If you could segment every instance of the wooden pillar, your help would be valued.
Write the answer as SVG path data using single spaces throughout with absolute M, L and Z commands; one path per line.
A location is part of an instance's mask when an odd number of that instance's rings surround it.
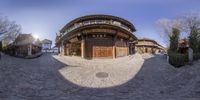
M 66 50 L 67 52 L 66 45 L 67 44 L 63 45 L 64 49 L 63 48 L 64 52 L 64 53 L 62 54 L 67 55 Z
M 81 45 L 81 57 L 84 58 L 85 58 L 85 40 L 84 36 L 82 36 Z
M 114 37 L 113 42 L 113 51 L 112 49 L 113 53 L 113 58 L 116 58 L 116 47 L 115 43 L 117 38 L 117 33 Z
M 69 46 L 68 42 L 65 46 L 65 50 L 67 51 L 65 51 L 67 56 L 69 56 Z
M 61 45 L 61 55 L 64 55 L 64 42 L 62 40 Z
M 128 44 L 127 42 L 127 57 L 130 53 L 129 52 L 130 46 L 129 42 Z
M 116 58 L 116 47 L 117 46 L 113 45 L 113 58 Z
M 129 52 L 131 56 L 133 53 L 133 51 L 132 44 L 129 44 Z

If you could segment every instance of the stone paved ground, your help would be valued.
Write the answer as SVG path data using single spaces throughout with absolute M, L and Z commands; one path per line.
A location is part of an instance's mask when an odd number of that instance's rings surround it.
M 144 62 L 143 58 L 139 55 L 135 55 L 133 56 L 129 56 L 121 58 L 115 59 L 100 59 L 88 60 L 82 59 L 78 57 L 69 57 L 67 56 L 63 57 L 55 56 L 55 58 L 59 60 L 59 61 L 68 65 L 69 65 L 59 70 L 59 71 L 64 78 L 71 82 L 75 84 L 83 87 L 94 88 L 101 88 L 112 87 L 120 85 L 125 83 L 130 80 L 134 78 L 134 76 L 138 73 L 142 66 L 142 65 Z M 104 75 L 107 75 L 104 77 L 100 77 Z M 97 75 L 100 73 L 102 73 L 101 75 Z
M 86 60 L 75 57 L 60 57 L 55 55 L 45 54 L 40 57 L 35 59 L 24 59 L 16 58 L 5 55 L 3 55 L 3 60 L 0 60 L 0 100 L 131 100 L 135 99 L 150 100 L 148 99 L 157 100 L 165 100 L 175 100 L 179 99 L 184 100 L 188 99 L 193 100 L 200 100 L 200 62 L 195 62 L 194 66 L 186 66 L 180 69 L 176 69 L 166 63 L 164 56 L 159 55 L 155 56 L 145 55 L 137 55 L 125 57 L 113 60 L 104 60 L 100 59 L 90 60 Z M 105 78 L 99 78 L 95 75 L 100 72 L 104 72 L 108 74 L 99 75 Z

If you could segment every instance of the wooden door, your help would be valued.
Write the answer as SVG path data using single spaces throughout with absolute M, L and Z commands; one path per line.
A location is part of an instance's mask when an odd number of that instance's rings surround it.
M 93 53 L 93 57 L 112 57 L 113 56 L 112 53 L 112 47 L 98 46 L 93 46 L 93 51 L 92 49 Z
M 112 52 L 113 50 L 113 40 L 111 39 L 105 39 L 97 38 L 93 39 L 89 38 L 91 39 L 86 39 L 86 49 L 85 47 L 86 53 L 86 57 L 91 58 L 101 58 L 99 57 L 105 58 L 103 57 L 108 58 L 112 58 L 113 56 Z

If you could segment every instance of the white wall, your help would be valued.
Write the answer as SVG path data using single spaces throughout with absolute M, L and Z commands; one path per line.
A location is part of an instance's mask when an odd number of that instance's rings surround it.
M 42 49 L 51 49 L 51 44 L 42 44 Z
M 54 53 L 58 53 L 58 49 L 51 49 L 47 50 L 42 50 L 42 52 Z

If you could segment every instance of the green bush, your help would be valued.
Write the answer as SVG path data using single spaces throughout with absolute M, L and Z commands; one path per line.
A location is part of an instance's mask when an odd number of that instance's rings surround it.
M 199 60 L 200 58 L 200 53 L 194 53 L 193 56 L 194 61 L 195 60 Z
M 188 63 L 188 55 L 186 54 L 182 54 L 174 52 L 170 52 L 168 53 L 169 57 L 169 63 L 174 66 L 176 67 L 180 67 L 183 66 Z

